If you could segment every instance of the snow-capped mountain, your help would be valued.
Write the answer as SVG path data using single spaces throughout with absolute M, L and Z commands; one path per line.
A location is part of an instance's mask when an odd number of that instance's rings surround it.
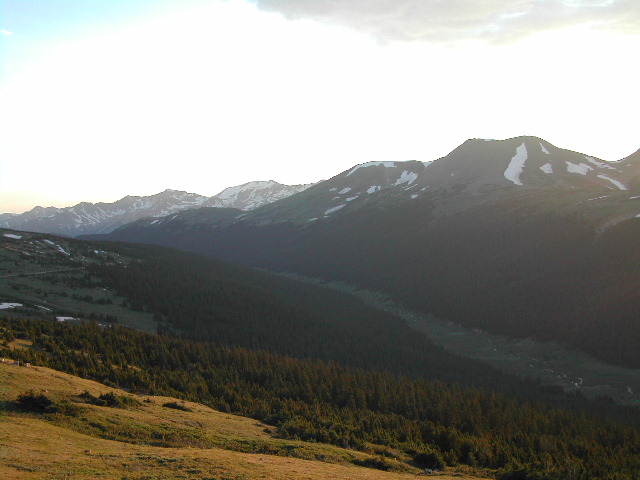
M 286 222 L 301 225 L 330 220 L 366 208 L 387 208 L 407 202 L 413 205 L 421 199 L 428 199 L 431 206 L 438 205 L 444 210 L 458 209 L 507 195 L 535 195 L 541 193 L 541 199 L 558 198 L 562 194 L 575 193 L 574 203 L 598 200 L 594 205 L 600 206 L 613 202 L 616 206 L 599 210 L 597 214 L 628 218 L 640 214 L 640 205 L 633 211 L 634 203 L 617 204 L 636 197 L 633 192 L 640 192 L 640 151 L 620 161 L 604 161 L 594 157 L 559 148 L 538 137 L 517 137 L 506 140 L 492 140 L 472 139 L 465 142 L 446 156 L 431 162 L 407 161 L 369 162 L 355 166 L 327 180 L 295 190 L 288 190 L 282 199 L 265 203 L 251 211 L 233 216 L 212 215 L 208 222 L 205 214 L 198 214 L 197 219 L 190 213 L 170 218 L 163 222 L 164 229 L 173 221 L 180 223 L 185 219 L 189 225 L 199 221 L 210 224 L 235 223 L 258 225 L 280 224 Z M 255 199 L 259 204 L 270 187 L 269 182 L 253 183 L 228 189 L 202 205 L 250 209 Z M 136 223 L 136 228 L 152 224 L 159 228 L 158 222 L 144 220 Z M 268 198 L 276 200 L 276 195 Z
M 629 169 L 631 161 L 627 159 L 615 162 L 604 161 L 593 157 L 559 148 L 544 140 L 534 137 L 518 137 L 502 141 L 474 139 L 468 140 L 445 157 L 432 163 L 425 175 L 419 183 L 432 189 L 446 190 L 451 188 L 462 189 L 468 193 L 476 193 L 498 186 L 512 186 L 524 188 L 538 188 L 545 187 L 579 189 L 604 189 L 625 191 L 629 189 Z
M 314 184 L 290 185 L 284 185 L 271 180 L 267 181 L 254 181 L 241 185 L 228 188 L 207 200 L 204 206 L 231 208 L 236 208 L 242 210 L 252 210 L 259 207 L 282 199 L 305 190 Z
M 113 203 L 95 203 L 83 202 L 72 207 L 61 208 L 51 207 L 36 207 L 22 214 L 0 214 L 0 226 L 11 229 L 73 236 L 108 233 L 123 225 L 145 217 L 160 218 L 184 210 L 210 206 L 215 207 L 230 207 L 246 210 L 250 210 L 301 191 L 310 185 L 283 185 L 273 181 L 257 181 L 242 185 L 228 188 L 216 195 L 209 197 L 183 191 L 169 190 L 150 196 L 127 196 Z
M 235 263 L 275 271 L 298 273 L 309 277 L 343 281 L 368 290 L 382 292 L 414 309 L 462 324 L 509 335 L 559 341 L 591 353 L 607 361 L 639 367 L 640 260 L 640 152 L 614 163 L 556 147 L 537 137 L 520 137 L 501 141 L 469 140 L 441 159 L 431 162 L 373 162 L 355 166 L 292 196 L 246 212 L 233 209 L 193 209 L 155 220 L 143 219 L 115 230 L 106 239 L 159 244 L 209 255 Z
M 421 197 L 436 200 L 456 193 L 458 199 L 491 199 L 498 195 L 540 191 L 580 192 L 590 198 L 598 195 L 602 197 L 633 196 L 632 192 L 640 190 L 640 152 L 619 161 L 610 162 L 556 147 L 547 141 L 534 137 L 518 137 L 506 140 L 468 140 L 445 157 L 431 162 L 406 161 L 402 162 L 370 162 L 355 166 L 326 181 L 320 182 L 298 195 L 270 204 L 242 217 L 242 221 L 260 224 L 277 223 L 286 221 L 302 224 L 335 217 L 367 206 L 378 205 L 386 208 L 403 202 L 413 202 Z

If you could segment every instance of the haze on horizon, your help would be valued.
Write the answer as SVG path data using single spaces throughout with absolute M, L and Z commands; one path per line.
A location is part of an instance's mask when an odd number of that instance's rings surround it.
M 265 0 L 0 0 L 0 212 L 20 213 L 38 205 L 70 206 L 81 201 L 114 201 L 126 195 L 151 195 L 170 188 L 208 195 L 247 181 L 272 179 L 287 184 L 311 183 L 367 161 L 433 160 L 445 155 L 468 138 L 504 138 L 534 134 L 560 147 L 615 161 L 640 148 L 634 114 L 640 109 L 635 58 L 640 50 L 640 3 L 632 0 L 495 0 L 486 1 L 344 0 L 325 1 Z

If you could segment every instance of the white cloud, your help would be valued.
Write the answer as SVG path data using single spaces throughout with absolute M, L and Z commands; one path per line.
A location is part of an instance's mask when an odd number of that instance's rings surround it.
M 9 36 L 9 35 L 13 35 L 13 32 L 3 29 L 1 30 L 0 31 L 1 34 Z
M 418 41 L 453 43 L 466 40 L 482 40 L 494 43 L 502 43 L 523 38 L 534 33 L 568 27 L 588 25 L 594 28 L 627 33 L 640 33 L 640 3 L 636 0 L 415 0 L 324 0 L 310 1 L 288 0 L 256 0 L 259 8 L 269 11 L 278 12 L 290 19 L 306 19 L 350 28 L 372 36 L 381 42 Z

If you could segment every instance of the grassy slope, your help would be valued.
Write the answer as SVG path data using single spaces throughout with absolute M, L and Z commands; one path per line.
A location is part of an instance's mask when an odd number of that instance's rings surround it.
M 43 367 L 24 368 L 0 362 L 0 479 L 78 478 L 193 478 L 226 479 L 256 478 L 271 479 L 390 479 L 415 478 L 418 470 L 408 471 L 398 463 L 398 472 L 387 472 L 356 466 L 352 462 L 376 458 L 366 454 L 327 445 L 277 439 L 265 430 L 265 426 L 254 420 L 218 412 L 203 405 L 186 402 L 189 412 L 163 407 L 164 403 L 176 400 L 164 397 L 138 397 L 140 404 L 126 409 L 95 406 L 84 402 L 79 395 L 86 390 L 94 395 L 111 392 L 121 395 L 130 395 L 98 383 Z M 54 401 L 68 400 L 82 409 L 77 416 L 25 413 L 15 408 L 13 402 L 19 394 L 31 389 L 43 392 Z M 449 479 L 452 475 L 442 474 L 438 478 Z
M 2 310 L 3 314 L 26 318 L 53 319 L 57 316 L 80 316 L 85 318 L 92 314 L 115 316 L 119 323 L 146 331 L 155 332 L 156 324 L 151 313 L 135 311 L 122 305 L 123 299 L 111 291 L 96 287 L 84 287 L 81 282 L 85 274 L 85 265 L 108 258 L 115 262 L 127 263 L 130 259 L 120 255 L 96 250 L 92 246 L 58 236 L 0 229 L 0 302 L 20 303 L 24 305 L 15 310 Z M 97 300 L 104 300 L 109 302 L 104 304 L 90 303 L 81 298 L 92 297 Z M 18 240 L 6 237 L 6 233 L 23 237 Z M 50 272 L 40 274 L 34 272 Z M 70 254 L 64 254 L 60 249 Z

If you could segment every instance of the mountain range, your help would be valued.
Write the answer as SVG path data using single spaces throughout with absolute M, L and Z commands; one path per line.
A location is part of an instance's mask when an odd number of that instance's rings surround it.
M 330 280 L 339 280 L 389 295 L 406 306 L 469 326 L 512 336 L 557 340 L 590 353 L 608 362 L 640 367 L 640 327 L 640 253 L 637 248 L 640 237 L 640 151 L 614 163 L 559 148 L 537 137 L 519 137 L 501 141 L 475 139 L 467 141 L 446 156 L 433 162 L 375 162 L 358 165 L 301 192 L 250 211 L 224 208 L 205 208 L 182 211 L 159 219 L 142 219 L 112 231 L 105 239 L 159 244 L 210 255 L 238 264 Z
M 588 352 L 604 361 L 640 367 L 640 326 L 640 251 L 640 151 L 614 163 L 560 148 L 538 137 L 518 137 L 505 140 L 470 139 L 437 161 L 373 162 L 357 165 L 317 184 L 290 187 L 270 182 L 253 182 L 226 190 L 211 198 L 171 190 L 151 197 L 127 197 L 113 204 L 82 204 L 66 209 L 38 209 L 2 220 L 12 228 L 107 240 L 153 243 L 212 256 L 240 265 L 345 282 L 388 295 L 407 307 L 471 327 L 514 336 L 558 341 Z
M 144 217 L 158 218 L 184 210 L 203 207 L 229 207 L 244 210 L 250 210 L 302 191 L 311 185 L 284 185 L 271 181 L 256 181 L 228 188 L 211 197 L 168 189 L 163 192 L 150 196 L 127 196 L 113 203 L 97 203 L 83 202 L 72 207 L 61 208 L 51 207 L 36 207 L 22 214 L 0 214 L 0 227 L 35 232 L 52 233 L 75 237 L 79 235 L 108 233 L 122 225 Z
M 640 334 L 640 152 L 613 163 L 562 149 L 534 136 L 499 141 L 470 140 L 434 162 L 373 162 L 357 165 L 327 180 L 257 208 L 255 186 L 233 189 L 214 207 L 192 194 L 164 192 L 182 199 L 186 209 L 163 210 L 158 200 L 157 216 L 137 219 L 103 235 L 82 235 L 80 239 L 11 230 L 0 231 L 1 301 L 0 356 L 33 365 L 52 367 L 141 395 L 167 395 L 250 417 L 277 439 L 300 439 L 376 456 L 354 464 L 375 469 L 414 472 L 427 468 L 501 479 L 638 478 L 637 402 Z M 94 417 L 112 401 L 126 407 L 124 390 L 106 397 L 86 393 L 51 398 L 49 388 L 37 394 L 32 383 L 3 400 L 13 426 L 36 416 L 55 425 L 105 439 L 153 445 L 152 464 L 178 443 L 210 448 L 214 440 L 193 416 L 188 429 L 170 430 L 160 407 L 161 427 L 150 417 L 132 427 L 131 418 L 153 409 L 154 399 L 133 402 L 123 416 L 109 411 L 109 423 Z M 262 455 L 294 453 L 292 448 L 225 440 L 223 444 Z M 455 334 L 454 342 L 474 352 L 451 352 L 430 339 Z M 603 395 L 600 383 L 615 384 L 626 407 Z M 0 466 L 28 470 L 35 463 L 17 447 L 19 463 Z M 65 440 L 65 447 L 90 457 L 92 450 Z M 572 378 L 573 392 L 567 395 L 555 378 Z M 45 443 L 66 433 L 43 429 Z M 161 407 L 181 409 L 184 404 L 172 401 Z M 604 366 L 582 352 L 614 365 Z M 16 378 L 9 364 L 6 378 Z

